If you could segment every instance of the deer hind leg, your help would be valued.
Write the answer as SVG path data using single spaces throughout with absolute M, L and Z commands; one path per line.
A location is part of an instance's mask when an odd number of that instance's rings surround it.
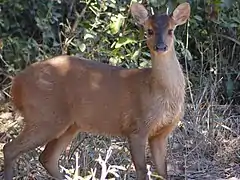
M 31 122 L 35 122 L 34 124 L 30 124 L 30 120 L 28 121 L 23 130 L 18 137 L 14 139 L 10 142 L 5 145 L 3 150 L 4 154 L 4 176 L 5 180 L 12 180 L 13 176 L 13 171 L 12 169 L 14 161 L 19 155 L 35 148 L 43 145 L 53 138 L 58 132 L 59 134 L 59 126 L 58 128 L 54 128 L 54 126 L 46 126 L 46 124 L 42 123 L 39 121 L 31 121 Z
M 139 134 L 132 134 L 130 135 L 129 135 L 128 139 L 130 147 L 130 150 L 133 162 L 135 166 L 137 176 L 137 180 L 146 180 L 148 179 L 147 176 L 146 162 L 145 155 L 145 150 L 147 137 L 145 135 L 143 136 Z
M 59 157 L 62 152 L 64 149 L 71 141 L 77 133 L 78 131 L 78 129 L 76 125 L 71 125 L 64 133 L 57 138 L 52 140 L 53 141 L 48 142 L 44 150 L 41 154 L 39 158 L 39 159 L 41 163 L 51 176 L 52 176 L 58 179 L 62 179 L 63 178 L 60 172 L 59 173 L 58 163 Z
M 151 152 L 158 174 L 162 176 L 163 178 L 167 179 L 167 164 L 166 160 L 167 144 L 167 138 L 169 134 L 173 129 L 176 126 L 170 125 L 169 125 L 160 130 L 158 134 L 149 138 L 149 144 L 151 151 Z

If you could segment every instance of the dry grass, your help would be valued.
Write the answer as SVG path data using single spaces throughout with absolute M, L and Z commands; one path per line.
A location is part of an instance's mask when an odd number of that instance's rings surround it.
M 199 106 L 187 105 L 185 116 L 183 120 L 169 138 L 168 157 L 168 173 L 172 179 L 212 179 L 240 179 L 240 122 L 240 108 L 231 106 Z M 65 179 L 125 179 L 130 180 L 135 178 L 134 168 L 131 161 L 127 143 L 125 139 L 114 137 L 98 136 L 81 133 L 66 150 L 61 157 L 60 164 L 61 170 L 67 174 Z M 37 160 L 42 147 L 21 156 L 17 161 L 15 167 L 15 179 L 50 179 L 47 173 Z M 8 103 L 1 107 L 0 122 L 0 128 L 1 152 L 0 156 L 1 172 L 3 171 L 3 160 L 2 149 L 3 145 L 18 134 L 22 126 L 21 117 L 16 115 Z M 152 173 L 152 179 L 157 179 L 154 175 L 154 168 L 149 154 L 147 149 L 148 164 Z

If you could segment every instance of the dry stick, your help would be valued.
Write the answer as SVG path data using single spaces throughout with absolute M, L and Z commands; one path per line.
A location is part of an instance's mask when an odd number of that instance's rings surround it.
M 196 105 L 196 109 L 197 111 L 200 110 L 201 105 L 203 101 L 203 99 L 207 91 L 209 86 L 209 81 L 204 88 L 204 89 L 199 99 L 197 104 Z
M 122 27 L 122 34 L 124 32 L 127 26 L 125 25 L 127 25 L 126 21 L 124 21 Z M 131 13 L 130 8 L 128 8 L 127 15 L 126 14 L 126 19 L 128 19 Z M 131 6 L 133 1 L 131 0 L 129 6 L 130 7 Z
M 226 113 L 228 109 L 229 111 L 230 106 L 231 106 L 233 101 L 232 101 L 228 104 L 227 105 L 227 106 L 224 111 L 223 114 L 224 116 Z
M 73 148 L 71 152 L 69 150 L 68 160 L 70 160 L 71 159 L 73 155 L 76 150 L 85 139 L 87 136 L 88 135 L 84 134 L 80 136 L 80 140 L 76 141 L 78 142 L 76 146 Z M 72 144 L 71 147 L 72 149 Z
M 2 86 L 6 80 L 9 79 L 12 81 L 13 77 L 14 76 L 12 76 L 7 73 L 1 68 L 0 71 L 0 75 L 2 75 L 6 77 L 1 83 Z M 7 87 L 6 87 L 1 90 L 3 94 L 5 94 L 9 99 L 11 96 L 6 90 L 11 87 L 11 83 L 7 84 Z M 2 59 L 4 58 L 1 58 L 3 62 L 6 62 Z
M 11 98 L 11 96 L 6 90 L 11 88 L 11 84 L 9 85 L 2 90 L 3 94 L 4 94 L 9 98 Z
M 212 118 L 211 122 L 209 118 L 209 129 L 210 127 L 209 131 L 211 136 L 215 133 L 214 129 L 213 125 L 214 127 L 213 114 L 213 104 L 215 100 L 214 98 L 216 93 L 217 87 L 217 85 L 219 81 L 217 80 L 218 76 L 216 75 L 215 74 L 213 88 L 211 88 L 210 104 L 211 108 L 210 113 L 210 118 Z M 215 56 L 214 54 L 214 58 L 216 69 L 216 74 L 218 74 L 218 70 L 220 65 L 218 64 L 222 61 L 218 61 L 217 58 L 217 57 L 221 58 L 222 57 L 222 53 L 225 49 L 224 47 L 222 51 L 219 43 L 217 43 L 217 46 L 219 50 Z M 217 40 L 219 36 L 217 34 Z M 220 41 L 216 41 L 218 42 Z M 211 37 L 212 39 L 212 36 Z
M 58 35 L 60 43 L 62 55 L 64 53 L 62 40 L 60 28 L 59 30 L 59 25 L 58 28 Z
M 85 6 L 82 10 L 80 14 L 77 11 L 75 6 L 74 11 L 74 12 L 76 16 L 76 18 L 72 26 L 70 31 L 70 35 L 69 36 L 65 38 L 64 45 L 61 37 L 62 32 L 59 31 L 59 36 L 62 52 L 62 54 L 65 54 L 67 51 L 67 49 L 69 45 L 75 37 L 74 33 L 75 33 L 79 22 L 84 15 L 88 6 L 89 6 L 90 2 L 91 1 L 88 1 Z M 71 9 L 73 8 L 74 0 L 71 5 Z
M 236 43 L 234 43 L 231 54 L 231 62 L 233 62 L 233 60 L 235 52 L 236 47 Z
M 69 6 L 68 11 L 67 18 L 69 18 L 71 14 L 73 8 L 73 4 L 74 5 L 76 0 L 72 0 L 71 3 L 70 8 Z
M 76 8 L 74 8 L 74 11 L 77 17 L 71 29 L 71 34 L 75 32 L 79 22 L 84 15 L 88 6 L 89 6 L 90 2 L 91 1 L 88 1 L 85 6 L 82 10 L 80 14 L 77 12 Z
M 193 96 L 191 88 L 189 81 L 189 74 L 187 66 L 187 56 L 185 52 L 185 65 L 186 75 L 187 83 L 189 90 L 190 96 L 192 103 L 194 103 L 193 98 Z M 186 170 L 187 166 L 187 148 L 185 148 L 186 154 L 184 156 L 184 172 L 185 180 L 187 180 L 187 174 Z M 185 49 L 188 49 L 188 45 L 189 31 L 188 27 L 189 25 L 189 21 L 187 22 L 187 26 L 186 41 L 186 45 Z M 196 110 L 195 106 L 193 106 L 194 108 L 194 110 Z
M 0 75 L 3 75 L 8 78 L 12 80 L 13 78 L 13 76 L 12 76 L 7 73 L 2 69 L 0 69 Z
M 235 136 L 240 136 L 240 134 L 239 134 L 235 131 L 231 129 L 231 128 L 226 125 L 225 125 L 222 123 L 217 121 L 213 121 L 225 129 L 231 132 L 231 133 L 237 135 Z
M 188 93 L 190 93 L 190 97 L 193 104 L 194 104 L 193 93 L 192 94 L 191 86 L 189 80 L 189 74 L 187 66 L 187 56 L 185 52 L 185 67 L 186 73 L 187 85 L 190 92 Z M 189 35 L 189 31 L 188 27 L 189 25 L 189 21 L 187 22 L 187 26 L 186 41 L 186 45 L 185 49 L 187 50 L 188 48 L 188 43 Z M 196 110 L 195 106 L 194 105 L 194 110 Z
M 6 65 L 4 66 L 10 67 L 10 65 L 4 60 L 2 55 L 0 53 L 0 60 Z M 4 71 L 2 69 L 1 67 L 1 71 Z
M 240 46 L 240 41 L 231 37 L 230 37 L 226 35 L 213 33 L 213 35 L 222 37 L 226 39 L 230 40 Z
M 204 55 L 203 57 L 204 51 L 207 51 L 203 49 L 206 49 L 202 47 L 204 45 L 199 46 L 197 42 L 197 39 L 195 38 L 194 37 L 195 41 L 195 42 L 197 46 L 197 48 L 201 56 L 201 65 L 200 80 L 200 88 L 204 87 L 203 86 L 204 77 L 203 79 L 204 76 L 203 75 L 204 70 L 206 70 L 206 68 L 204 68 L 204 62 L 203 64 L 204 60 Z
M 79 171 L 79 161 L 78 163 L 79 158 L 78 151 L 75 156 L 75 160 L 76 158 L 75 163 L 75 167 L 74 180 L 77 180 L 78 179 Z
M 206 86 L 204 88 L 202 95 L 200 97 L 198 103 L 197 101 L 196 110 L 194 113 L 195 114 L 196 112 L 196 121 L 194 123 L 194 127 L 195 125 L 194 129 L 198 128 L 197 125 L 198 124 L 201 122 L 202 117 L 200 117 L 201 109 L 201 105 L 203 101 L 203 99 L 207 93 L 208 87 L 209 89 L 209 81 Z M 197 137 L 198 137 L 197 132 L 198 131 L 194 131 L 194 136 Z
M 3 86 L 5 83 L 9 78 L 8 77 L 4 77 L 0 84 L 0 86 Z M 4 75 L 2 74 L 0 73 L 0 75 Z M 13 79 L 11 78 L 10 78 L 11 80 Z

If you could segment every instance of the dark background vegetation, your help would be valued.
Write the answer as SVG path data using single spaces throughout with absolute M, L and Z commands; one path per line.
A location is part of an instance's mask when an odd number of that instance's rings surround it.
M 41 61 L 54 56 L 64 54 L 75 55 L 110 64 L 130 68 L 142 68 L 151 66 L 150 55 L 146 46 L 144 32 L 136 25 L 129 12 L 130 0 L 28 0 L 0 0 L 0 100 L 9 98 L 9 91 L 12 77 L 27 66 L 37 61 Z M 187 106 L 184 125 L 175 132 L 183 138 L 177 140 L 183 144 L 191 144 L 188 149 L 191 154 L 202 152 L 201 157 L 209 160 L 228 164 L 240 162 L 240 142 L 239 138 L 240 132 L 239 110 L 240 100 L 240 2 L 228 0 L 191 0 L 191 18 L 187 24 L 177 28 L 175 46 L 186 77 L 187 85 L 186 90 Z M 146 0 L 141 2 L 154 11 L 166 12 L 167 8 L 171 11 L 184 0 Z M 195 140 L 190 141 L 189 136 Z M 184 150 L 182 156 L 186 155 Z M 181 128 L 185 130 L 180 132 Z

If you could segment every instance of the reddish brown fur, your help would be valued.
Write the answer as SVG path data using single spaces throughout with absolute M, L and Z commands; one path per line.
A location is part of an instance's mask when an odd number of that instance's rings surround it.
M 167 177 L 165 159 L 167 138 L 169 134 L 183 115 L 184 93 L 184 77 L 174 49 L 172 36 L 167 36 L 167 29 L 175 27 L 174 20 L 175 16 L 165 23 L 165 27 L 161 33 L 169 49 L 165 52 L 156 52 L 154 49 L 154 43 L 157 38 L 159 29 L 156 27 L 152 18 L 147 19 L 142 5 L 136 4 L 132 6 L 132 13 L 138 17 L 146 29 L 153 28 L 155 34 L 148 37 L 147 43 L 151 53 L 153 67 L 150 69 L 125 69 L 69 56 L 60 56 L 41 62 L 33 64 L 17 75 L 13 81 L 11 94 L 16 108 L 19 109 L 24 117 L 25 126 L 21 134 L 11 142 L 7 143 L 4 148 L 4 156 L 5 180 L 11 180 L 13 176 L 12 169 L 13 163 L 15 158 L 22 153 L 32 149 L 46 144 L 45 150 L 40 156 L 40 161 L 52 176 L 61 180 L 62 177 L 58 170 L 58 158 L 62 151 L 66 146 L 79 131 L 84 132 L 125 136 L 128 138 L 133 161 L 136 168 L 137 176 L 138 180 L 147 179 L 145 155 L 145 149 L 146 141 L 149 140 L 153 158 L 155 162 L 158 173 L 164 177 Z M 185 11 L 189 10 L 189 5 L 185 3 Z M 138 14 L 140 9 L 142 14 Z

